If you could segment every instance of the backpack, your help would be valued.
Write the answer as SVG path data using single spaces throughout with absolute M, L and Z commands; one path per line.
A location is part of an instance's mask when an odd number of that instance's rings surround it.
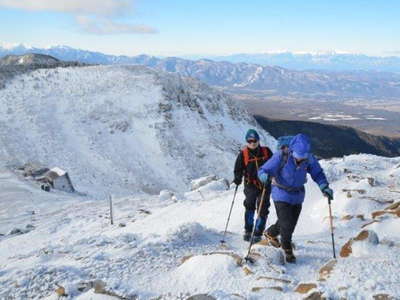
M 294 137 L 295 136 L 282 136 L 277 139 L 278 144 L 277 147 L 277 151 L 281 151 L 281 158 L 280 165 L 278 171 L 279 172 L 281 172 L 283 168 L 286 164 L 288 160 L 289 154 L 289 147 L 290 143 Z M 289 192 L 296 192 L 304 190 L 304 186 L 299 188 L 286 187 L 278 183 L 274 177 L 272 183 L 272 184 L 277 186 Z
M 258 161 L 261 160 L 265 160 L 269 159 L 269 154 L 267 148 L 268 147 L 259 147 L 261 148 L 262 156 L 257 158 L 253 157 L 254 158 L 250 158 L 250 155 L 248 147 L 247 146 L 242 149 L 242 150 L 244 161 L 245 166 L 247 167 L 247 165 L 251 162 L 255 161 L 258 169 Z
M 260 147 L 261 149 L 262 156 L 260 157 L 256 157 L 250 158 L 249 148 L 245 147 L 242 150 L 244 164 L 246 168 L 250 162 L 255 162 L 257 171 L 258 171 L 259 167 L 258 161 L 265 161 L 269 159 L 270 155 L 267 147 Z M 249 179 L 251 178 L 247 177 L 247 181 L 259 187 L 261 186 L 260 183 L 257 178 Z
M 295 136 L 280 136 L 282 137 L 278 137 L 277 142 L 278 142 L 277 147 L 277 151 L 282 150 L 283 150 L 284 147 L 289 147 L 290 143 L 294 137 Z

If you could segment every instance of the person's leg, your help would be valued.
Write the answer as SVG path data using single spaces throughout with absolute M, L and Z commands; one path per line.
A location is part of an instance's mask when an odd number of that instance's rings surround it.
M 278 237 L 280 234 L 279 218 L 277 218 L 277 220 L 275 223 L 268 227 L 268 228 L 264 233 L 269 245 L 279 248 L 281 247 L 281 244 L 278 238 Z
M 251 234 L 253 230 L 254 218 L 255 211 L 256 209 L 257 189 L 251 185 L 246 184 L 244 188 L 245 199 L 243 203 L 245 207 L 245 212 L 244 217 L 245 221 L 244 230 L 245 228 L 245 233 L 243 238 L 248 241 L 250 238 Z
M 263 191 L 259 191 L 259 197 L 257 197 L 257 210 L 259 209 L 260 210 L 259 215 L 256 221 L 255 235 L 261 237 L 261 236 L 265 229 L 266 222 L 269 212 L 270 203 L 271 185 L 267 185 L 265 188 L 264 196 L 261 200 L 262 192 Z
M 302 204 L 296 204 L 298 205 L 293 205 L 292 208 L 291 226 L 291 232 L 290 241 L 292 238 L 292 236 L 294 232 L 296 226 L 302 209 Z
M 292 205 L 287 203 L 281 204 L 280 202 L 278 216 L 281 228 L 281 245 L 285 253 L 286 259 L 287 262 L 292 263 L 296 262 L 296 258 L 293 253 L 292 244 L 292 236 L 300 214 L 302 205 Z
M 285 202 L 275 202 L 276 213 L 277 213 L 279 225 L 279 232 L 281 236 L 281 240 L 282 248 L 287 249 L 291 247 L 291 239 L 292 221 L 291 223 L 292 215 L 292 209 L 290 204 Z

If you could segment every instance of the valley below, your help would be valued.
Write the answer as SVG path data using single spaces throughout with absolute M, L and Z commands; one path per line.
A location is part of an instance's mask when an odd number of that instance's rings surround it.
M 256 114 L 265 117 L 278 120 L 292 120 L 312 122 L 333 125 L 342 125 L 352 127 L 374 135 L 391 137 L 396 138 L 400 138 L 400 99 L 382 100 L 376 99 L 355 99 L 333 100 L 308 98 L 300 96 L 292 96 L 288 97 L 271 95 L 266 93 L 256 92 L 237 93 L 232 91 L 228 93 L 235 99 L 244 103 L 251 114 Z

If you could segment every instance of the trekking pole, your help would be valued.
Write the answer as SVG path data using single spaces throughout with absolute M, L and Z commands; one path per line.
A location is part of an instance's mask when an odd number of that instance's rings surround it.
M 335 247 L 334 236 L 333 221 L 331 207 L 331 201 L 328 197 L 329 214 L 330 220 L 330 226 L 332 242 L 333 253 L 333 257 L 336 259 Z
M 250 242 L 247 254 L 245 258 L 246 263 L 248 260 L 250 263 L 254 263 L 254 259 L 250 257 L 250 253 L 253 243 L 254 234 L 256 225 L 254 224 L 250 240 Z M 263 185 L 263 188 L 261 196 L 260 204 L 257 211 L 257 217 L 256 221 L 259 218 L 261 210 L 263 206 L 265 193 L 266 191 L 265 185 Z
M 109 198 L 109 204 L 110 216 L 110 220 L 112 226 L 114 224 L 113 219 L 113 209 L 112 200 L 112 196 L 110 193 Z
M 228 217 L 226 224 L 224 233 L 223 238 L 220 242 L 222 244 L 226 243 L 225 242 L 225 237 L 227 230 L 227 229 L 230 219 L 231 214 L 235 199 L 238 188 L 238 185 L 236 185 L 233 198 L 230 208 L 229 214 Z

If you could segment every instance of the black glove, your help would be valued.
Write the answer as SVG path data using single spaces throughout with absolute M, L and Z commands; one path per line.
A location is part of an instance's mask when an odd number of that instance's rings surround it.
M 240 178 L 236 178 L 233 180 L 233 184 L 234 183 L 239 186 L 242 182 L 242 179 Z

